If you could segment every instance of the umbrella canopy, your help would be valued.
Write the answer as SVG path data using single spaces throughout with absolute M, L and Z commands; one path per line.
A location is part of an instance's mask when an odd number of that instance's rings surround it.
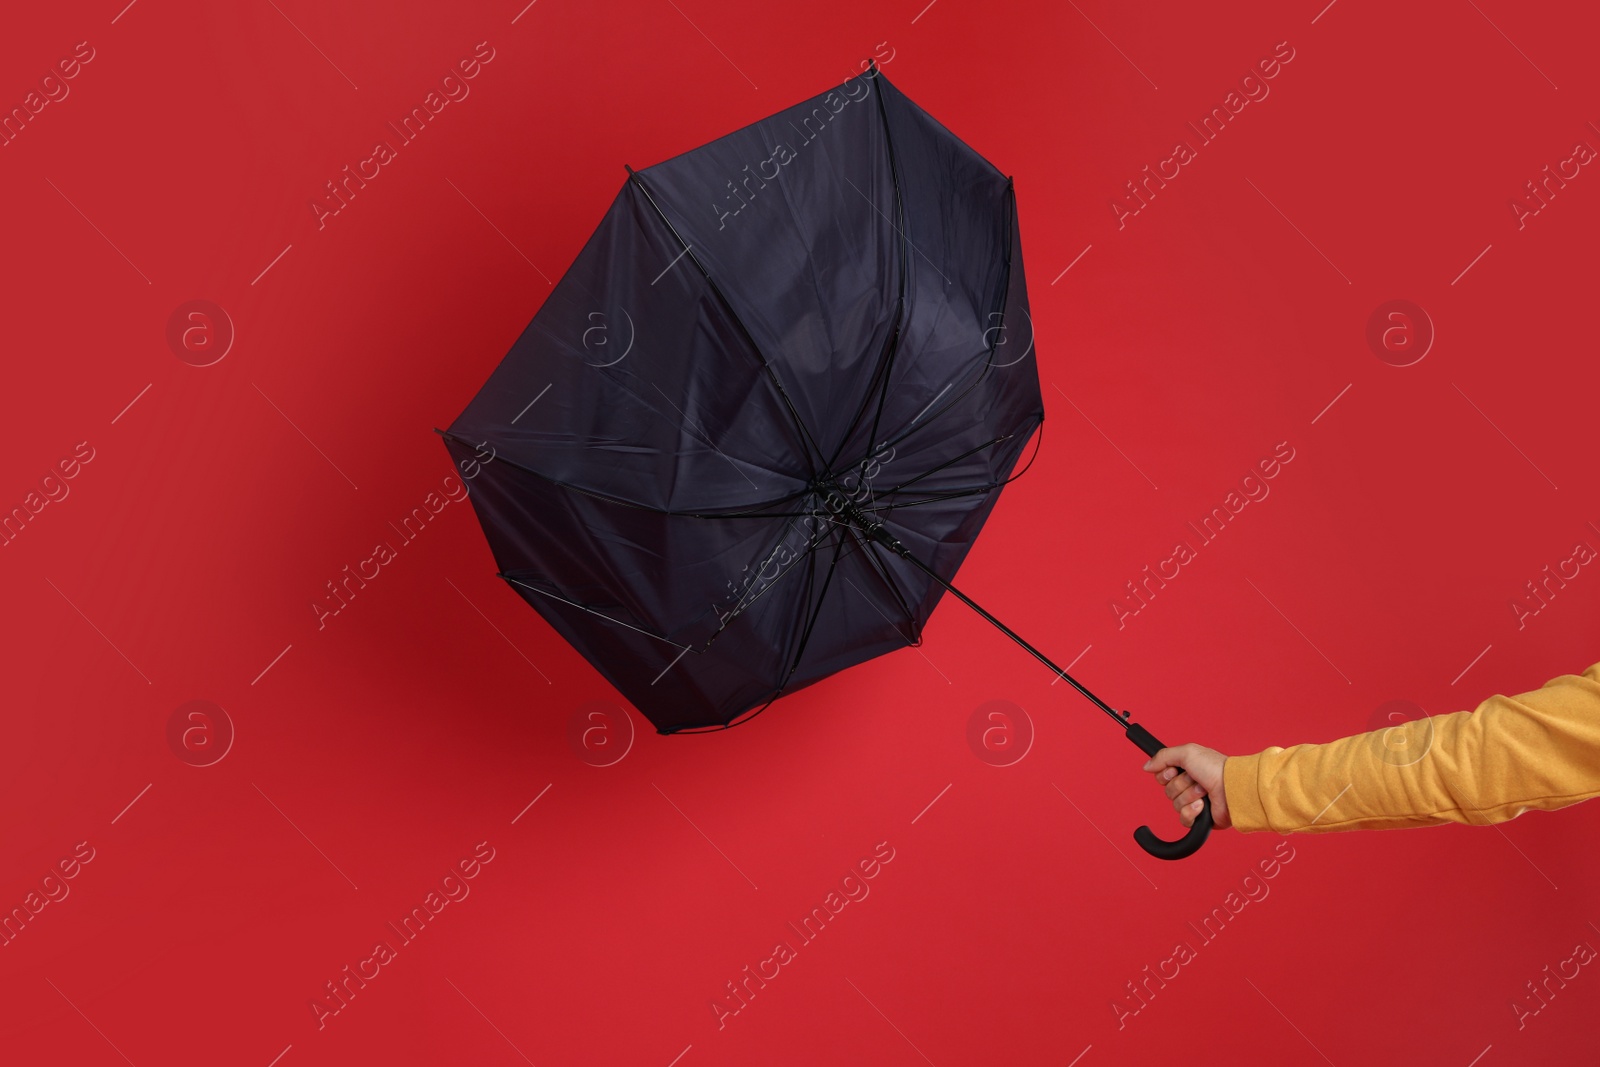
M 887 651 L 920 643 L 923 627 L 945 590 L 957 596 L 1113 719 L 1128 739 L 1150 756 L 1164 746 L 1147 730 L 1107 704 L 950 583 L 1043 417 L 1012 181 L 898 91 L 873 65 L 863 76 L 706 145 L 630 175 L 592 237 L 482 389 L 443 436 L 464 477 L 502 577 L 663 733 L 719 729 L 752 717 L 778 697 Z M 1179 860 L 1200 848 L 1213 825 L 1209 797 L 1184 838 L 1166 842 L 1141 825 L 1133 836 L 1152 856 Z
M 964 557 L 1043 416 L 1012 181 L 901 93 L 874 67 L 856 79 L 692 151 L 630 173 L 592 237 L 479 393 L 443 435 L 454 459 L 472 468 L 471 497 L 503 578 L 662 732 L 725 726 L 774 699 L 876 655 L 913 644 Z M 878 521 L 919 560 L 915 564 L 876 544 L 867 529 Z

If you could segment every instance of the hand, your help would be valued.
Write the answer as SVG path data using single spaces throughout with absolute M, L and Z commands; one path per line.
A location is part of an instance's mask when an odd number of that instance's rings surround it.
M 1211 799 L 1211 811 L 1215 829 L 1228 829 L 1232 824 L 1225 796 L 1223 769 L 1227 756 L 1217 751 L 1194 743 L 1160 749 L 1142 768 L 1154 774 L 1158 783 L 1164 783 L 1166 795 L 1171 799 L 1184 826 L 1191 827 L 1204 806 L 1199 798 L 1209 795 Z

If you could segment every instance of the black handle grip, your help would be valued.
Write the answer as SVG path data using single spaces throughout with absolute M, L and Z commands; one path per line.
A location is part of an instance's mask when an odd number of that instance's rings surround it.
M 1147 826 L 1140 826 L 1134 832 L 1134 839 L 1146 852 L 1157 858 L 1165 860 L 1178 860 L 1190 856 L 1204 844 L 1213 826 L 1210 797 L 1202 797 L 1203 809 L 1184 837 L 1171 841 L 1161 839 Z
M 1134 832 L 1134 839 L 1142 849 L 1154 857 L 1165 860 L 1178 860 L 1190 856 L 1204 844 L 1213 826 L 1210 797 L 1202 797 L 1203 809 L 1184 837 L 1171 841 L 1160 838 L 1147 826 L 1140 826 Z M 1149 756 L 1153 756 L 1165 746 L 1140 724 L 1126 722 L 1127 737 Z

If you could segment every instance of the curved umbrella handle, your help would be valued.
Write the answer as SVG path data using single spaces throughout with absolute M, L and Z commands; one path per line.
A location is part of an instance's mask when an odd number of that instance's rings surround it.
M 1204 844 L 1213 826 L 1210 796 L 1202 797 L 1203 809 L 1183 838 L 1170 841 L 1160 838 L 1145 824 L 1134 830 L 1134 838 L 1141 848 L 1154 857 L 1165 860 L 1178 860 L 1190 856 Z M 1128 738 L 1149 756 L 1153 756 L 1165 746 L 1142 726 L 1132 722 L 1124 722 Z M 1129 714 L 1125 710 L 1124 719 Z
M 1134 832 L 1134 839 L 1146 852 L 1159 859 L 1176 860 L 1190 856 L 1204 844 L 1213 825 L 1210 797 L 1202 797 L 1203 809 L 1185 836 L 1177 840 L 1169 841 L 1157 837 L 1148 826 L 1140 826 Z

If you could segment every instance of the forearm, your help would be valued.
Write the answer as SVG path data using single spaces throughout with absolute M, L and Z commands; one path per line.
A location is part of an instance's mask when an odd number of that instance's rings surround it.
M 1436 716 L 1327 743 L 1269 748 L 1255 755 L 1229 757 L 1224 767 L 1224 788 L 1235 829 L 1242 831 L 1311 832 L 1427 826 L 1450 822 L 1485 824 L 1507 820 L 1527 810 L 1551 810 L 1600 795 L 1600 666 L 1599 662 L 1580 675 L 1561 675 L 1537 690 L 1514 697 L 1495 695 L 1474 710 Z

